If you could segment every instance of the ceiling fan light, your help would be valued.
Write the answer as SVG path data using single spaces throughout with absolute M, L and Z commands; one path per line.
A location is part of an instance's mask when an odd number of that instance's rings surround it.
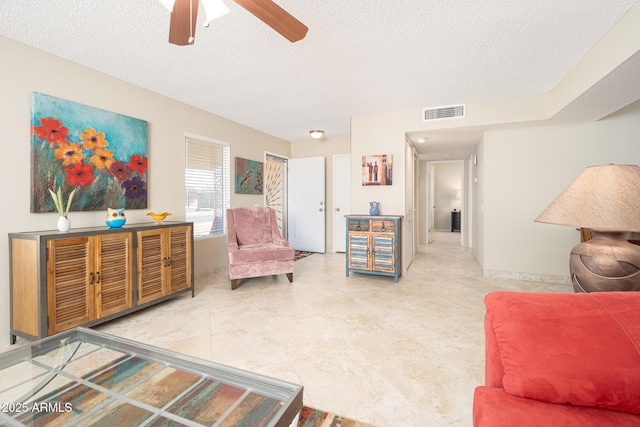
M 230 9 L 226 6 L 222 0 L 201 0 L 205 13 L 204 26 L 207 27 L 210 22 L 230 12 Z
M 173 12 L 173 8 L 175 3 L 175 0 L 159 0 L 159 1 L 169 12 Z

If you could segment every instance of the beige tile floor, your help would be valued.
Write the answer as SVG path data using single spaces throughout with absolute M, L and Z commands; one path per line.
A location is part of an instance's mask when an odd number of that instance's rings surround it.
M 459 233 L 436 233 L 433 244 L 421 248 L 407 274 L 396 284 L 390 278 L 353 273 L 345 278 L 344 254 L 315 254 L 296 262 L 294 283 L 290 284 L 284 276 L 244 280 L 236 291 L 231 291 L 225 272 L 196 280 L 196 297 L 186 295 L 98 327 L 105 332 L 304 385 L 305 404 L 381 426 L 471 426 L 473 389 L 483 381 L 484 358 L 483 335 L 484 295 L 492 291 L 572 291 L 569 285 L 562 285 L 484 278 L 470 250 L 459 246 Z M 10 348 L 0 344 L 0 351 Z

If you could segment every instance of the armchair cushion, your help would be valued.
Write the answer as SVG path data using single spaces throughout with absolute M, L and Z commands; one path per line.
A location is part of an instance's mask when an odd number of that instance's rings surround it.
M 237 224 L 234 228 L 236 241 L 238 246 L 268 243 L 273 243 L 285 246 L 289 246 L 289 244 L 281 235 L 278 229 L 274 210 L 267 208 L 236 208 L 231 210 L 233 223 Z M 273 227 L 275 224 L 277 233 L 275 233 Z
M 229 262 L 232 264 L 237 264 L 252 263 L 274 261 L 284 261 L 293 259 L 295 250 L 288 246 L 284 246 L 273 243 L 258 243 L 239 246 L 237 250 L 229 252 Z

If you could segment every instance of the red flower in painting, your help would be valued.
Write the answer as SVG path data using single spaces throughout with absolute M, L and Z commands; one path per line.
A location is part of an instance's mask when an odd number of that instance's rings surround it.
M 78 162 L 66 168 L 66 179 L 70 186 L 85 186 L 92 183 L 94 179 L 93 167 L 89 164 Z
M 41 139 L 45 139 L 49 143 L 66 142 L 68 137 L 69 130 L 65 127 L 62 124 L 59 120 L 52 118 L 41 118 L 40 121 L 43 126 L 33 126 L 33 132 Z
M 142 175 L 146 172 L 147 168 L 147 157 L 137 154 L 135 154 L 130 157 L 128 165 L 129 170 L 133 172 L 137 172 Z
M 112 163 L 108 171 L 118 180 L 123 181 L 129 179 L 129 171 L 127 167 L 123 161 L 118 160 Z

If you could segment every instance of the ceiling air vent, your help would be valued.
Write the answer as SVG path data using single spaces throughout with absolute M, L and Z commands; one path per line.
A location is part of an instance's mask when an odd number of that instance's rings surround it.
M 443 107 L 427 108 L 423 109 L 423 122 L 429 121 L 457 118 L 464 118 L 466 114 L 466 104 L 458 104 L 460 105 L 442 106 Z

